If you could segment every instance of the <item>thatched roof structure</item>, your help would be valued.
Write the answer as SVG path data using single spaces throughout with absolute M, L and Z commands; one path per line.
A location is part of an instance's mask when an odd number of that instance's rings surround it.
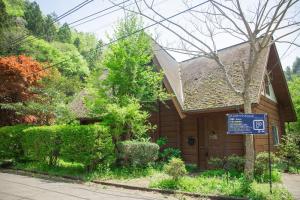
M 235 109 L 243 105 L 243 100 L 230 86 L 227 80 L 227 76 L 235 89 L 242 90 L 243 82 L 243 64 L 247 68 L 250 50 L 250 45 L 247 43 L 241 43 L 218 51 L 219 59 L 226 67 L 226 71 L 217 64 L 215 60 L 204 57 L 197 57 L 182 62 L 178 62 L 160 46 L 155 41 L 153 46 L 154 58 L 154 62 L 159 68 L 163 70 L 165 75 L 164 84 L 168 90 L 174 94 L 173 101 L 177 110 L 182 118 L 186 113 L 193 112 L 205 112 L 222 110 Z M 250 96 L 252 104 L 258 104 L 261 96 L 264 85 L 264 77 L 272 60 L 280 63 L 275 45 L 271 45 L 270 47 L 263 50 L 258 61 L 258 65 L 255 67 L 250 86 Z M 283 73 L 281 64 L 274 70 L 279 76 L 279 80 L 274 83 L 276 87 L 281 87 L 279 92 L 275 92 L 282 104 L 286 105 L 286 108 L 290 114 L 289 121 L 295 118 L 294 110 Z M 85 117 L 87 116 L 82 99 L 86 96 L 86 91 L 82 91 L 71 105 L 72 110 L 80 117 Z M 270 60 L 270 53 L 272 58 Z

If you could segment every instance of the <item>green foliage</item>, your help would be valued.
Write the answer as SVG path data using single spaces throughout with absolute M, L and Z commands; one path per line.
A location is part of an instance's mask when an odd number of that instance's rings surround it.
M 47 163 L 43 162 L 30 161 L 24 162 L 20 162 L 16 163 L 14 167 L 15 169 L 28 170 L 44 173 L 46 173 L 50 175 L 63 176 L 69 176 L 76 177 L 84 179 L 88 179 L 88 173 L 82 163 L 68 162 L 64 161 L 60 159 L 57 161 L 57 165 L 48 165 Z
M 62 141 L 61 156 L 64 160 L 68 160 L 74 162 L 79 162 L 84 164 L 87 168 L 89 170 L 95 169 L 96 166 L 100 164 L 104 166 L 108 166 L 114 163 L 115 158 L 114 151 L 114 147 L 110 133 L 109 135 L 109 130 L 106 126 L 98 125 L 90 125 L 88 126 L 66 126 L 60 130 L 61 140 Z
M 98 42 L 96 36 L 92 33 L 81 32 L 77 32 L 75 29 L 73 32 L 72 30 L 72 36 L 71 40 L 74 45 L 78 48 L 79 52 L 83 55 L 89 52 L 90 50 L 95 48 Z
M 284 170 L 290 172 L 293 167 L 297 169 L 300 168 L 300 148 L 298 144 L 300 143 L 300 140 L 298 135 L 294 133 L 288 133 L 283 136 L 281 141 L 282 141 L 279 146 L 279 150 L 278 153 L 284 165 Z
M 159 147 L 157 144 L 149 142 L 131 141 L 123 141 L 118 144 L 119 153 L 118 157 L 123 165 L 128 166 L 132 166 L 136 167 L 136 166 L 140 167 L 144 167 L 150 164 L 152 164 L 156 161 L 158 157 Z
M 257 200 L 292 200 L 294 199 L 287 189 L 282 187 L 276 186 L 273 188 L 273 192 L 274 193 L 270 194 L 268 184 L 263 184 L 265 185 L 259 184 L 254 182 L 254 183 L 251 184 L 251 189 L 248 195 L 247 195 L 250 199 Z
M 38 87 L 34 87 L 30 88 L 30 92 L 34 93 L 36 96 L 28 101 L 24 102 L 12 103 L 6 104 L 2 104 L 2 108 L 4 108 L 15 111 L 17 115 L 18 114 L 24 116 L 35 116 L 35 124 L 44 125 L 63 124 L 67 124 L 75 121 L 75 117 L 70 108 L 69 104 L 73 99 L 75 95 L 81 87 L 80 79 L 74 78 L 68 78 L 61 76 L 57 70 L 51 70 L 51 75 L 44 78 L 40 81 Z
M 296 74 L 300 75 L 300 58 L 298 57 L 297 57 L 292 66 L 292 71 L 295 75 Z
M 300 76 L 292 76 L 292 80 L 288 82 L 289 89 L 292 99 L 297 117 L 297 119 L 300 119 Z M 288 124 L 289 131 L 291 131 L 299 137 L 300 133 L 300 120 L 297 120 L 297 121 L 290 124 Z
M 164 147 L 167 143 L 167 138 L 165 137 L 160 137 L 156 142 L 159 146 L 161 149 L 161 151 L 159 153 L 159 160 L 163 162 L 167 162 L 174 157 L 176 158 L 180 158 L 181 157 L 181 153 L 180 149 L 170 147 L 164 148 Z
M 84 59 L 80 54 L 74 45 L 70 44 L 61 43 L 57 42 L 49 43 L 44 40 L 35 38 L 31 36 L 26 40 L 26 42 L 21 45 L 19 52 L 27 55 L 32 57 L 38 61 L 47 63 L 51 64 L 55 64 L 55 66 L 63 75 L 68 76 L 85 76 L 89 74 L 89 70 L 87 64 L 87 63 Z
M 115 31 L 114 37 L 111 40 L 124 37 L 132 34 L 131 36 L 121 40 L 109 46 L 107 50 L 104 52 L 103 61 L 103 66 L 109 70 L 106 78 L 103 83 L 111 92 L 114 97 L 121 98 L 125 96 L 130 96 L 138 99 L 143 106 L 148 106 L 160 99 L 164 99 L 167 95 L 162 86 L 163 73 L 157 72 L 157 68 L 151 64 L 153 56 L 152 51 L 151 38 L 143 31 L 133 34 L 143 26 L 140 20 L 134 16 L 129 16 L 125 20 L 120 22 Z
M 1 27 L 0 25 L 1 29 L 0 30 L 4 28 L 7 24 L 7 22 L 9 18 L 9 16 L 6 10 L 6 6 L 4 2 L 2 1 L 4 0 L 0 0 L 0 19 Z
M 245 159 L 243 157 L 235 155 L 231 155 L 227 157 L 227 164 L 226 168 L 227 167 L 229 171 L 233 171 L 242 172 L 244 169 Z
M 165 137 L 161 137 L 156 140 L 156 144 L 158 144 L 160 148 L 161 148 L 167 144 L 167 138 Z
M 67 61 L 63 63 L 59 69 L 64 75 L 69 76 L 77 75 L 80 76 L 84 76 L 89 75 L 90 71 L 88 67 L 88 63 L 86 61 L 83 56 L 81 56 L 77 49 L 74 45 L 70 44 L 57 42 L 53 42 L 51 45 L 56 48 L 61 52 L 63 56 L 62 56 L 61 60 L 67 60 Z
M 72 41 L 72 35 L 71 30 L 68 24 L 66 23 L 64 23 L 59 29 L 57 33 L 57 37 L 58 41 L 62 42 L 63 43 L 71 43 Z
M 287 81 L 291 81 L 292 79 L 292 71 L 290 67 L 288 66 L 287 65 L 285 72 L 284 70 L 285 77 Z
M 267 182 L 269 179 L 269 156 L 268 152 L 261 152 L 257 154 L 255 162 L 254 175 L 256 180 L 263 182 Z M 281 177 L 281 175 L 279 171 L 273 169 L 272 173 L 271 174 L 273 181 L 280 181 Z M 279 159 L 274 153 L 271 153 L 271 161 L 273 166 L 279 163 L 280 160 Z
M 159 156 L 160 160 L 164 162 L 168 162 L 170 159 L 175 158 L 181 158 L 181 153 L 180 149 L 169 147 L 167 148 L 165 148 L 161 151 L 163 152 L 160 152 Z
M 231 171 L 242 172 L 244 169 L 245 160 L 243 157 L 235 155 L 229 155 L 231 156 L 226 156 L 222 158 L 211 158 L 208 162 L 213 168 L 218 169 L 224 169 L 227 171 Z
M 6 11 L 10 16 L 14 16 L 19 17 L 24 15 L 24 1 L 22 0 L 0 0 L 5 4 L 6 10 Z
M 187 174 L 187 173 L 184 162 L 181 159 L 173 157 L 169 162 L 169 163 L 164 166 L 164 171 L 175 180 L 177 180 Z
M 82 164 L 89 170 L 95 169 L 99 165 L 106 167 L 110 166 L 115 161 L 114 147 L 111 136 L 107 127 L 102 125 L 58 125 L 56 126 L 35 126 L 37 127 L 20 126 L 4 127 L 0 128 L 0 152 L 1 158 L 17 158 L 15 159 L 23 158 L 23 154 L 27 159 L 49 164 L 50 165 L 57 165 L 59 159 L 63 159 L 67 161 L 77 162 Z
M 223 171 L 223 175 L 217 176 L 208 176 L 202 172 L 199 176 L 191 177 L 186 176 L 178 180 L 170 179 L 163 179 L 153 180 L 150 184 L 150 188 L 155 188 L 171 190 L 178 190 L 180 191 L 198 193 L 204 195 L 218 195 L 234 197 L 241 197 L 256 200 L 280 200 L 282 199 L 287 200 L 291 200 L 293 199 L 291 195 L 284 187 L 278 186 L 273 187 L 273 192 L 274 193 L 270 194 L 268 184 L 263 184 L 255 182 L 248 182 L 243 176 L 239 177 L 231 177 L 228 183 L 224 176 L 225 171 Z M 212 174 L 209 170 L 208 173 Z
M 45 18 L 44 21 L 44 32 L 43 37 L 46 41 L 51 42 L 55 39 L 57 30 L 57 28 L 54 21 L 55 20 L 55 16 L 51 15 L 48 14 Z
M 22 144 L 25 154 L 25 156 L 29 158 L 30 159 L 42 162 L 46 162 L 50 165 L 54 165 L 56 164 L 61 146 L 61 142 L 59 134 L 60 132 L 60 126 L 46 126 L 42 127 L 32 127 L 27 129 L 22 132 L 24 132 L 24 136 L 22 138 Z
M 26 21 L 23 19 L 18 17 L 18 18 L 8 16 L 7 14 L 3 13 L 0 12 L 1 22 L 2 20 L 0 27 L 0 55 L 17 54 L 20 44 L 16 44 L 12 45 L 12 41 L 14 41 L 18 40 L 27 34 L 28 30 L 25 27 Z
M 26 21 L 27 22 L 26 27 L 33 35 L 38 36 L 43 36 L 44 30 L 44 19 L 41 11 L 38 4 L 36 2 L 32 2 L 26 1 L 25 2 L 24 18 Z
M 11 126 L 1 127 L 0 130 L 0 158 L 3 159 L 14 159 L 18 160 L 22 158 L 24 154 L 22 146 L 21 139 L 23 132 L 23 130 L 29 127 L 30 126 L 22 125 L 18 125 L 16 126 Z
M 115 103 L 108 103 L 105 108 L 103 117 L 102 118 L 103 123 L 110 127 L 110 130 L 116 143 L 123 137 L 127 139 L 134 139 L 139 140 L 139 139 L 147 137 L 147 133 L 153 128 L 147 120 L 150 115 L 146 112 L 141 110 L 141 106 L 136 100 L 128 99 L 128 101 L 122 105 Z
M 218 157 L 213 157 L 208 160 L 208 164 L 211 165 L 212 168 L 217 169 L 223 169 L 224 164 L 225 164 L 223 159 L 222 159 Z

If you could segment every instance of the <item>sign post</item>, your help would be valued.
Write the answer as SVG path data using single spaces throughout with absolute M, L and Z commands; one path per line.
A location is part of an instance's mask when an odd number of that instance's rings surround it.
M 245 135 L 250 134 L 255 135 L 268 134 L 268 141 L 269 161 L 269 175 L 270 193 L 272 193 L 272 181 L 271 172 L 272 174 L 271 158 L 270 135 L 267 131 L 267 114 L 246 114 L 241 113 L 237 114 L 227 114 L 227 134 L 235 135 L 240 134 Z

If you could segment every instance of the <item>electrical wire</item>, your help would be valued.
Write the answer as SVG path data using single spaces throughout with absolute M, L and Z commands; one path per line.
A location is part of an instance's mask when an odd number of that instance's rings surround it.
M 195 8 L 203 5 L 209 2 L 209 0 L 206 1 L 201 3 L 200 3 L 186 9 L 168 17 L 151 24 L 147 26 L 137 30 L 129 34 L 118 38 L 107 43 L 102 45 L 102 46 L 96 48 L 89 51 L 87 52 L 91 53 L 94 51 L 99 50 L 97 49 L 102 48 L 110 45 L 114 43 L 125 39 L 131 36 L 143 31 L 147 29 L 163 22 L 170 19 L 178 16 Z M 30 76 L 45 70 L 48 69 L 52 68 L 58 65 L 73 59 L 74 57 L 78 57 L 76 56 L 73 57 L 48 66 L 36 72 L 30 74 L 27 76 Z M 79 54 L 78 56 L 80 56 Z
M 95 0 L 86 0 L 84 1 L 71 9 L 59 16 L 55 19 L 54 20 L 51 24 L 51 25 L 60 20 L 64 18 L 77 11 L 86 5 L 94 1 Z M 10 45 L 11 46 L 13 46 L 17 44 L 22 44 L 21 40 L 22 41 L 25 40 L 27 38 L 32 35 L 29 33 L 25 34 L 25 35 L 20 37 L 13 41 L 12 42 Z
M 77 20 L 73 22 L 70 22 L 74 24 L 75 23 L 81 21 L 97 14 L 101 13 L 118 6 L 130 0 L 125 0 L 127 1 L 124 1 L 120 3 L 104 9 L 97 12 L 84 17 Z M 91 19 L 83 22 L 79 24 L 72 27 L 70 28 L 84 24 L 99 18 L 114 12 L 109 12 L 107 13 L 106 13 L 102 15 Z M 29 42 L 30 42 L 36 39 L 37 38 L 32 38 L 28 40 L 27 40 L 22 43 L 18 43 L 20 44 L 23 44 Z M 71 25 L 67 23 L 65 23 L 68 25 Z

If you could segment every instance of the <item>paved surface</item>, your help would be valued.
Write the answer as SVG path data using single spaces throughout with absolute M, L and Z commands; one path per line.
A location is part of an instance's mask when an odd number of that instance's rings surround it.
M 163 195 L 158 193 L 137 191 L 133 190 L 129 190 L 92 184 L 84 184 L 68 182 L 50 180 L 38 178 L 19 175 L 0 172 L 0 200 L 97 200 L 157 200 L 171 200 L 178 199 L 178 197 L 170 196 Z
M 300 200 L 300 175 L 298 174 L 288 174 L 284 173 L 283 176 L 283 183 L 286 188 L 287 188 L 290 193 L 292 193 L 295 198 L 295 199 Z

